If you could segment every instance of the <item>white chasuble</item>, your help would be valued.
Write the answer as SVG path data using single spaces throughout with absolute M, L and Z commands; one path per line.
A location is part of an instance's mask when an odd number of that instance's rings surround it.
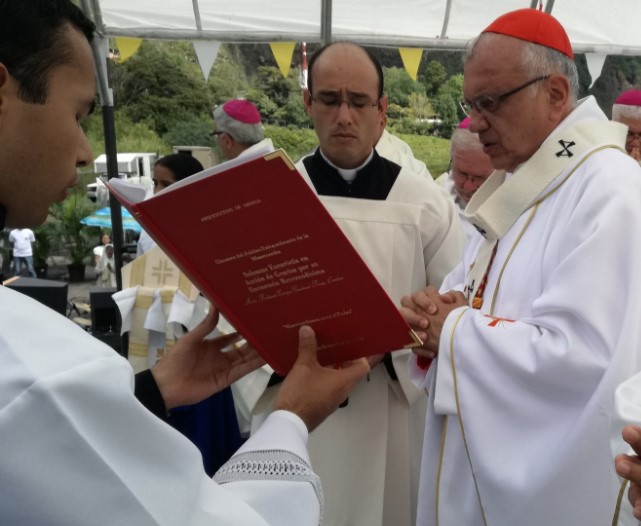
M 517 526 L 611 524 L 619 489 L 609 450 L 609 422 L 615 385 L 641 368 L 641 271 L 641 168 L 621 150 L 625 131 L 613 126 L 611 137 L 578 154 L 571 127 L 594 120 L 598 128 L 606 119 L 592 98 L 582 101 L 541 147 L 552 155 L 570 156 L 569 162 L 545 188 L 534 190 L 535 207 L 523 200 L 525 210 L 495 237 L 499 242 L 489 271 L 480 309 L 461 307 L 448 315 L 442 330 L 438 356 L 423 382 L 430 392 L 422 463 L 418 517 L 418 525 Z M 483 276 L 484 268 L 479 269 L 479 254 L 489 242 L 477 235 L 466 247 L 462 263 L 444 280 L 442 290 L 477 288 L 471 273 Z M 520 174 L 532 170 L 532 159 L 519 167 L 504 183 L 518 186 Z M 414 378 L 420 376 L 412 358 Z

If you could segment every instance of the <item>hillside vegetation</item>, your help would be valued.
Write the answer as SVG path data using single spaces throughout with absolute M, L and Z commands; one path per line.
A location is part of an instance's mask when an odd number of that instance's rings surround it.
M 117 147 L 119 151 L 152 151 L 161 155 L 171 152 L 172 145 L 216 146 L 210 135 L 213 124 L 211 114 L 213 107 L 231 98 L 244 97 L 256 103 L 266 124 L 266 135 L 295 159 L 311 150 L 317 142 L 303 106 L 297 68 L 298 60 L 295 53 L 289 78 L 283 78 L 267 45 L 223 45 L 207 82 L 198 64 L 191 43 L 145 40 L 137 53 L 123 64 L 112 63 L 111 74 L 116 110 Z M 388 127 L 409 143 L 416 157 L 424 161 L 433 175 L 437 176 L 447 168 L 449 154 L 447 137 L 463 116 L 458 103 L 462 96 L 462 66 L 460 52 L 430 51 L 423 54 L 417 81 L 413 81 L 402 67 L 398 51 L 394 49 L 372 49 L 384 66 L 386 93 L 389 99 Z M 578 55 L 577 60 L 580 76 L 581 95 L 594 94 L 607 115 L 616 95 L 629 87 L 641 84 L 641 61 L 635 57 L 608 57 L 601 76 L 592 87 L 584 56 Z M 84 124 L 96 156 L 104 152 L 102 118 L 98 112 Z M 443 123 L 437 127 L 432 122 L 436 115 Z M 313 52 L 315 46 L 309 46 L 308 55 Z

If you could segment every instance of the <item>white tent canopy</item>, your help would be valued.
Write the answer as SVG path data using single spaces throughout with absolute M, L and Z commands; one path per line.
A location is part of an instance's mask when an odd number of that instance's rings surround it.
M 505 12 L 538 4 L 537 0 L 335 0 L 147 0 L 83 0 L 83 5 L 90 5 L 99 29 L 107 36 L 124 36 L 172 39 L 204 39 L 225 42 L 324 41 L 329 33 L 332 40 L 349 40 L 368 45 L 458 49 L 475 36 L 494 19 Z M 545 0 L 545 10 L 552 13 L 566 28 L 575 51 L 609 54 L 641 55 L 641 32 L 638 27 L 641 16 L 641 0 Z
M 116 36 L 181 40 L 207 40 L 219 42 L 325 42 L 345 40 L 373 46 L 461 49 L 495 18 L 511 10 L 538 6 L 539 0 L 175 0 L 80 0 L 83 9 L 96 23 L 98 35 L 93 44 L 100 93 L 105 123 L 105 146 L 108 157 L 108 171 L 110 178 L 117 174 L 113 99 L 107 72 L 108 38 Z M 544 9 L 554 15 L 566 28 L 575 52 L 587 53 L 587 62 L 593 78 L 598 77 L 606 54 L 641 55 L 641 32 L 637 26 L 641 16 L 641 0 L 545 0 Z M 112 198 L 111 205 L 116 253 L 118 288 L 121 286 L 120 274 L 121 218 L 119 205 Z

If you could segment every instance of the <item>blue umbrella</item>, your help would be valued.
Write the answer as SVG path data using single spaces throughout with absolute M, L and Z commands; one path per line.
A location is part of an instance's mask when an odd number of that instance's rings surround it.
M 81 220 L 80 223 L 90 226 L 94 226 L 106 228 L 112 228 L 111 221 L 111 212 L 109 207 L 105 207 L 95 211 L 95 212 Z M 123 228 L 125 230 L 131 230 L 138 233 L 142 230 L 140 225 L 126 209 L 122 208 L 121 207 Z

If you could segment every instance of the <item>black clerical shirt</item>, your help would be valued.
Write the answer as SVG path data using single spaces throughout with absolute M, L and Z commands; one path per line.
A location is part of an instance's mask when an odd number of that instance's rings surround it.
M 350 183 L 344 180 L 340 173 L 323 158 L 319 147 L 314 154 L 303 159 L 304 166 L 316 190 L 318 195 L 380 200 L 386 200 L 401 170 L 400 166 L 379 156 L 375 150 L 369 163 L 357 171 L 355 179 Z

